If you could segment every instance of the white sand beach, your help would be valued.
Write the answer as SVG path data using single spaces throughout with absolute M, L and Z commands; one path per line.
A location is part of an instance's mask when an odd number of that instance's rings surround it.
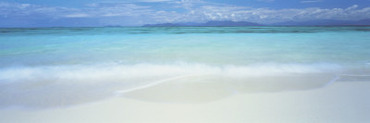
M 370 26 L 347 26 L 279 27 L 260 26 L 260 27 L 133 27 L 39 28 L 18 28 L 0 29 L 0 123 L 370 123 L 370 44 Z
M 121 96 L 117 96 L 102 101 L 65 107 L 38 109 L 9 108 L 0 110 L 0 122 L 5 123 L 104 123 L 187 123 L 247 123 L 245 122 L 267 123 L 347 123 L 351 122 L 362 123 L 370 122 L 370 94 L 370 82 L 366 81 L 339 81 L 327 86 L 314 89 L 267 92 L 253 92 L 233 94 L 221 99 L 215 99 L 218 97 L 211 94 L 203 94 L 203 100 L 196 98 L 200 92 L 195 93 L 189 92 L 189 95 L 179 95 L 175 91 L 166 94 L 162 93 L 152 93 L 157 89 L 164 89 L 171 90 L 164 84 L 134 91 Z M 213 94 L 225 94 L 214 90 Z M 166 101 L 159 101 L 164 99 L 169 99 Z

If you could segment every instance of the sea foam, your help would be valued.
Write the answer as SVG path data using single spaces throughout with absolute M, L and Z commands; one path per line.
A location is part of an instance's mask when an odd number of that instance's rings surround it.
M 50 80 L 62 82 L 101 82 L 118 81 L 128 79 L 135 79 L 163 77 L 170 77 L 182 75 L 210 75 L 241 78 L 246 77 L 257 77 L 280 76 L 295 74 L 308 74 L 331 73 L 339 73 L 341 69 L 340 65 L 322 63 L 312 64 L 277 64 L 271 63 L 247 65 L 243 66 L 227 65 L 222 65 L 222 66 L 193 63 L 156 64 L 141 63 L 143 64 L 133 64 L 129 65 L 121 64 L 106 64 L 84 65 L 45 66 L 31 67 L 22 67 L 4 68 L 0 70 L 0 77 L 1 83 L 14 82 L 41 81 Z

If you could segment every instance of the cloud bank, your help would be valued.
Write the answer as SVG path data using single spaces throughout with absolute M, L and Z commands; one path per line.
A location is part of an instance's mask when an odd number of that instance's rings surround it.
M 253 7 L 224 4 L 206 2 L 199 0 L 182 0 L 178 1 L 172 0 L 142 0 L 138 2 L 108 3 L 93 3 L 84 5 L 83 7 L 77 8 L 54 6 L 45 6 L 32 4 L 0 2 L 0 19 L 9 21 L 19 19 L 27 19 L 22 22 L 28 22 L 35 21 L 35 23 L 47 20 L 66 20 L 70 19 L 91 20 L 99 20 L 100 25 L 137 25 L 159 23 L 199 22 L 228 20 L 235 21 L 246 21 L 267 24 L 289 21 L 300 21 L 321 20 L 325 19 L 332 20 L 358 20 L 370 18 L 370 7 L 365 7 L 361 8 L 357 5 L 353 5 L 346 8 L 318 8 L 314 7 L 310 8 L 292 9 L 253 8 Z M 306 1 L 303 3 L 308 3 L 312 1 Z M 148 3 L 156 3 L 154 4 L 146 4 Z M 43 20 L 38 19 L 43 17 Z

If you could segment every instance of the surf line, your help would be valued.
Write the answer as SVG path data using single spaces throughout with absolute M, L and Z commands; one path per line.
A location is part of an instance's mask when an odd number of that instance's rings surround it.
M 370 75 L 361 74 L 357 75 L 353 74 L 341 74 L 341 76 L 347 76 L 360 77 L 370 77 Z
M 177 76 L 169 78 L 156 81 L 153 82 L 149 84 L 134 88 L 123 90 L 121 90 L 115 91 L 115 94 L 118 95 L 129 92 L 137 90 L 151 87 L 162 83 L 174 80 L 181 79 L 188 77 L 194 76 L 196 75 L 180 75 L 182 76 Z
M 350 77 L 370 77 L 370 75 L 363 75 L 359 74 L 361 75 L 349 74 L 342 74 L 338 75 L 333 79 L 324 85 L 326 86 L 331 84 L 335 82 L 345 76 Z
M 337 75 L 336 77 L 324 85 L 323 87 L 330 85 L 340 79 L 340 75 Z

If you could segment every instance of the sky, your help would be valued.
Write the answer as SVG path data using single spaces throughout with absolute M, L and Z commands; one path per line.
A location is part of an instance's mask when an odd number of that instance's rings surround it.
M 302 22 L 316 20 L 333 20 L 356 21 L 370 18 L 370 0 L 0 0 L 0 27 L 45 27 L 74 26 L 138 26 L 146 24 L 167 23 L 184 23 L 191 22 L 200 23 L 210 21 L 245 21 L 266 24 L 294 21 Z

